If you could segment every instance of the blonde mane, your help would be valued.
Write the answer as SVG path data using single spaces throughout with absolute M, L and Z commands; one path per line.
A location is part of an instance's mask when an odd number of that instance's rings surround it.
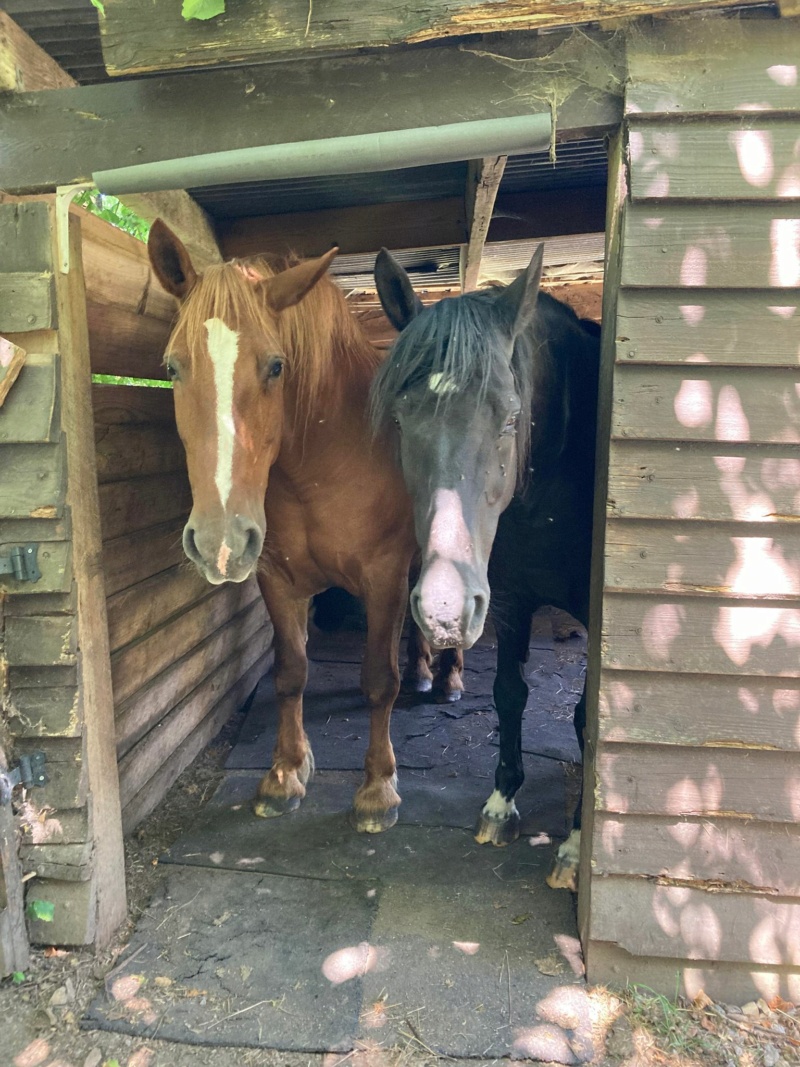
M 255 276 L 267 280 L 302 261 L 299 257 L 289 255 L 285 257 L 256 257 L 207 266 L 179 311 L 172 338 L 184 340 L 192 360 L 206 342 L 205 321 L 216 317 L 237 331 L 247 326 L 262 330 L 266 336 L 277 336 L 287 360 L 287 371 L 295 385 L 300 414 L 307 414 L 321 396 L 350 379 L 353 373 L 374 371 L 381 357 L 365 337 L 338 286 L 326 274 L 299 303 L 277 314 L 268 307 L 263 291 L 253 280 Z

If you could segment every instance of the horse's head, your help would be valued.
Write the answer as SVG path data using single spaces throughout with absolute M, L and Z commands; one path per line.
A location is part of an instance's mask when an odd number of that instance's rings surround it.
M 524 274 L 505 289 L 478 292 L 423 308 L 403 268 L 383 249 L 376 262 L 376 281 L 381 302 L 390 320 L 401 333 L 373 388 L 373 412 L 376 428 L 394 422 L 400 437 L 399 452 L 406 484 L 414 504 L 416 536 L 422 552 L 422 570 L 410 597 L 414 618 L 433 647 L 471 647 L 483 631 L 489 602 L 488 562 L 500 514 L 510 502 L 517 484 L 518 464 L 526 464 L 530 425 L 530 371 L 515 358 L 515 346 L 534 319 L 544 249 L 540 246 Z
M 325 273 L 337 250 L 274 274 L 267 266 L 236 262 L 214 265 L 198 276 L 182 243 L 159 219 L 151 227 L 148 246 L 152 266 L 163 287 L 179 299 L 181 308 L 164 357 L 173 386 L 177 428 L 184 444 L 194 505 L 183 535 L 184 551 L 210 582 L 243 581 L 253 572 L 261 553 L 266 530 L 264 501 L 270 470 L 280 450 L 284 426 L 284 395 L 288 356 L 282 344 L 279 317 L 283 310 L 299 302 Z

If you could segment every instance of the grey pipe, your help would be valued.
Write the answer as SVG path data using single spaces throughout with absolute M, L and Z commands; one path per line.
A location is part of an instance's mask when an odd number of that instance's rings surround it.
M 493 156 L 546 150 L 551 140 L 551 114 L 547 112 L 512 117 L 472 121 L 435 126 L 238 149 L 154 162 L 95 172 L 92 178 L 101 193 L 124 194 L 271 179 L 284 179 L 390 170 Z

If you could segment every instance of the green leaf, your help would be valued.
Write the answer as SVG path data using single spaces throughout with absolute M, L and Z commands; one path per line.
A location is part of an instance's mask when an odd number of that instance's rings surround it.
M 215 17 L 225 12 L 225 0 L 183 0 L 182 11 L 183 19 L 188 20 L 196 19 L 199 20 L 207 20 Z
M 12 980 L 13 984 L 18 985 L 24 983 L 26 979 L 25 973 L 20 971 L 15 971 L 12 975 Z
M 101 14 L 105 15 L 104 7 L 104 3 L 100 0 L 89 0 L 93 5 Z
M 34 899 L 28 901 L 27 912 L 30 917 L 37 920 L 47 922 L 52 922 L 54 917 L 55 905 L 50 902 Z

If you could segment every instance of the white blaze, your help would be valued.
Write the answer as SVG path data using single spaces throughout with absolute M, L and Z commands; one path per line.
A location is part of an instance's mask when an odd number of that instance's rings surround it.
M 226 508 L 231 489 L 235 438 L 235 426 L 233 408 L 233 392 L 235 369 L 238 353 L 238 334 L 216 317 L 205 321 L 208 338 L 208 348 L 213 367 L 216 395 L 217 433 L 217 462 L 215 480 L 223 509 Z
M 439 395 L 457 391 L 458 387 L 453 378 L 440 372 L 435 372 L 430 375 L 428 381 L 429 389 L 436 394 Z

